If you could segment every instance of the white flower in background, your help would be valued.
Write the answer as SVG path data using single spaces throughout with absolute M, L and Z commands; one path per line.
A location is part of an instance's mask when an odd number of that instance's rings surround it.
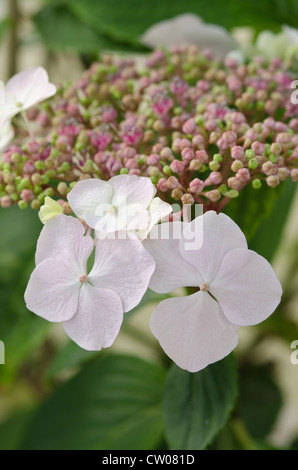
M 153 225 L 172 211 L 170 204 L 163 202 L 158 198 L 154 198 L 156 189 L 149 178 L 132 175 L 118 175 L 107 181 L 92 178 L 77 182 L 73 189 L 68 193 L 67 198 L 73 212 L 81 219 L 85 220 L 88 226 L 95 229 L 96 235 L 100 238 L 102 234 L 114 233 L 120 231 L 132 231 L 139 234 L 140 238 L 144 238 Z
M 53 84 L 49 82 L 49 78 L 46 70 L 42 67 L 35 68 L 30 68 L 16 74 L 8 80 L 5 86 L 4 93 L 4 104 L 0 103 L 0 126 L 5 121 L 35 105 L 42 101 L 51 97 L 56 93 L 56 88 Z
M 36 257 L 36 267 L 31 276 L 25 294 L 25 301 L 29 310 L 51 322 L 61 322 L 68 336 L 84 349 L 91 350 L 97 350 L 111 346 L 118 334 L 123 318 L 123 313 L 129 311 L 138 304 L 146 291 L 155 266 L 154 260 L 137 238 L 125 240 L 113 240 L 105 239 L 98 242 L 95 249 L 95 259 L 91 271 L 87 273 L 87 262 L 94 248 L 93 239 L 88 235 L 84 236 L 85 230 L 81 222 L 73 217 L 64 215 L 60 215 L 48 221 L 42 230 L 37 244 Z
M 262 257 L 248 249 L 245 237 L 241 230 L 228 216 L 210 211 L 187 224 L 180 225 L 182 238 L 158 239 L 155 233 L 164 229 L 166 224 L 154 227 L 151 233 L 154 239 L 144 240 L 144 246 L 152 255 L 156 262 L 156 269 L 148 287 L 159 293 L 167 293 L 177 288 L 187 286 L 201 289 L 197 293 L 184 297 L 176 297 L 164 300 L 153 311 L 150 322 L 151 330 L 168 356 L 180 367 L 191 372 L 198 371 L 228 355 L 236 346 L 238 342 L 237 330 L 241 326 L 254 325 L 263 321 L 273 312 L 279 303 L 282 293 L 281 286 L 270 264 Z M 201 231 L 203 235 L 203 243 L 201 248 L 196 250 L 189 249 L 189 241 Z M 182 222 L 175 222 L 176 226 Z
M 44 202 L 44 203 L 41 207 L 38 213 L 40 219 L 43 224 L 44 224 L 49 220 L 56 217 L 58 215 L 63 213 L 63 209 L 61 205 L 56 201 L 50 197 L 46 195 Z
M 9 121 L 5 121 L 1 126 L 0 124 L 0 151 L 6 148 L 12 140 L 13 139 L 15 134 L 12 126 L 10 120 L 7 120 Z M 1 104 L 0 106 L 1 108 Z
M 276 34 L 270 31 L 264 30 L 258 36 L 255 44 L 256 52 L 260 54 L 269 59 L 276 57 L 284 57 L 285 49 L 289 46 L 289 41 L 287 37 L 283 32 Z
M 238 44 L 226 30 L 220 26 L 212 24 L 207 24 L 197 15 L 190 13 L 185 13 L 168 20 L 162 21 L 153 25 L 143 34 L 141 39 L 144 44 L 150 47 L 156 47 L 160 46 L 169 47 L 176 45 L 185 45 L 183 44 L 197 45 L 201 49 L 208 48 L 213 52 L 216 58 L 223 58 L 228 52 L 238 48 Z

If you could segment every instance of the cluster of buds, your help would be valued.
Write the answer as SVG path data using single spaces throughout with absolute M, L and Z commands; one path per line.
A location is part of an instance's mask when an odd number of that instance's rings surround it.
M 77 181 L 90 178 L 108 180 L 115 175 L 126 174 L 149 177 L 164 200 L 186 204 L 201 203 L 207 209 L 219 210 L 244 187 L 250 183 L 256 190 L 264 184 L 273 188 L 288 178 L 298 182 L 298 128 L 297 107 L 290 100 L 293 77 L 282 66 L 278 58 L 268 62 L 258 56 L 245 66 L 228 57 L 223 63 L 214 60 L 209 50 L 200 51 L 195 47 L 179 47 L 168 50 L 156 50 L 141 64 L 131 59 L 104 54 L 100 63 L 94 63 L 75 84 L 66 84 L 59 87 L 55 96 L 26 112 L 31 129 L 31 138 L 27 138 L 22 130 L 17 129 L 14 143 L 3 151 L 0 163 L 0 189 L 1 207 L 8 207 L 17 202 L 20 208 L 32 207 L 39 210 L 46 196 L 55 197 L 60 202 L 65 214 L 70 212 L 66 197 Z M 32 139 L 32 130 L 36 136 Z

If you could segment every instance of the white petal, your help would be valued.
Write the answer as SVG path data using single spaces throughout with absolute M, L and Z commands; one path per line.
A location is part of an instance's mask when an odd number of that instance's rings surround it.
M 0 151 L 6 148 L 14 137 L 15 133 L 10 121 L 8 121 L 10 120 L 6 121 L 1 125 L 0 126 Z M 1 109 L 1 105 L 0 107 Z
M 103 210 L 107 210 L 107 205 L 110 206 L 113 192 L 109 182 L 94 178 L 83 180 L 76 183 L 73 189 L 68 193 L 67 198 L 70 205 L 73 211 L 79 218 L 84 219 L 85 217 L 85 211 L 91 209 L 98 210 L 97 218 L 100 218 L 100 214 L 99 209 L 102 204 Z M 94 222 L 92 226 L 94 229 Z
M 77 277 L 73 275 L 63 261 L 56 259 L 46 259 L 35 268 L 29 280 L 25 293 L 25 299 L 26 305 L 29 310 L 51 322 L 59 322 L 69 320 L 75 313 L 77 309 L 80 284 Z
M 35 258 L 37 265 L 47 258 L 56 258 L 63 259 L 74 273 L 79 276 L 82 272 L 86 272 L 87 261 L 93 249 L 93 240 L 89 235 L 84 236 L 85 230 L 81 222 L 74 217 L 61 214 L 52 219 L 48 220 L 41 232 L 37 244 L 37 248 Z
M 5 125 L 12 118 L 20 112 L 22 111 L 22 109 L 13 104 L 0 104 L 0 125 L 1 127 Z
M 134 175 L 125 175 L 118 175 L 111 178 L 109 182 L 113 189 L 113 193 L 112 204 L 116 206 L 123 203 L 123 199 L 127 200 L 126 201 L 126 205 L 128 206 L 132 204 L 142 204 L 146 209 L 149 205 L 156 192 L 156 188 L 148 177 L 141 177 Z
M 15 104 L 19 101 L 22 105 L 22 110 L 26 109 L 52 96 L 56 93 L 56 87 L 51 83 L 49 83 L 49 79 L 46 70 L 42 67 L 38 67 L 34 68 L 30 68 L 16 74 L 8 80 L 5 86 L 5 100 L 10 103 Z
M 106 288 L 111 289 L 119 295 L 122 301 L 124 313 L 135 307 L 140 301 L 147 289 L 150 279 L 155 267 L 154 261 L 150 254 L 146 251 L 141 242 L 137 238 L 131 239 L 106 239 L 98 240 L 96 245 L 95 260 L 94 265 L 88 277 L 93 285 L 100 288 Z
M 236 249 L 229 252 L 223 260 L 219 271 L 216 278 L 211 286 L 210 291 L 219 302 L 228 320 L 241 326 L 257 324 L 265 320 L 269 315 L 273 313 L 280 301 L 282 293 L 282 288 L 271 266 L 266 259 L 251 250 L 240 249 Z
M 150 327 L 153 333 L 166 353 L 178 366 L 191 372 L 196 372 L 204 368 L 210 364 L 220 360 L 226 356 L 237 346 L 238 340 L 237 331 L 238 327 L 230 323 L 225 317 L 218 303 L 206 292 L 199 292 L 186 297 L 178 297 L 165 300 L 160 303 L 151 315 L 150 323 Z
M 87 350 L 99 350 L 111 346 L 118 334 L 123 320 L 123 309 L 121 300 L 116 293 L 108 289 L 96 288 L 87 283 L 81 286 L 79 297 L 78 309 L 72 319 L 63 323 L 64 328 L 69 337 L 81 347 Z
M 237 43 L 227 31 L 223 27 L 212 24 L 205 24 L 199 16 L 191 13 L 185 13 L 170 19 L 156 23 L 147 30 L 142 37 L 142 42 L 151 47 L 162 46 L 169 47 L 180 44 L 182 45 L 189 44 L 198 45 L 201 49 L 206 48 L 211 49 L 217 58 L 222 58 L 230 51 L 237 48 Z
M 165 202 L 158 197 L 155 197 L 151 202 L 148 209 L 150 217 L 149 224 L 145 230 L 140 231 L 136 233 L 138 237 L 142 240 L 145 238 L 156 224 L 164 219 L 173 212 L 173 208 L 169 203 Z
M 235 248 L 247 248 L 247 243 L 244 234 L 233 220 L 225 214 L 218 214 L 213 211 L 208 211 L 202 216 L 197 217 L 195 220 L 185 226 L 180 246 L 181 253 L 185 259 L 199 270 L 205 282 L 210 283 L 215 278 L 220 267 L 223 259 L 228 252 Z
M 156 263 L 156 268 L 150 282 L 149 287 L 156 292 L 161 293 L 167 293 L 177 288 L 185 286 L 199 286 L 203 280 L 198 270 L 181 255 L 180 248 L 180 243 L 184 225 L 182 222 L 176 221 L 177 222 L 164 223 L 154 226 L 147 239 L 143 241 L 144 246 L 153 257 Z

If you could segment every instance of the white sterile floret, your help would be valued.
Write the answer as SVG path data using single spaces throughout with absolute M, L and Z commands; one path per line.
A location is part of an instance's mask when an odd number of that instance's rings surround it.
M 36 257 L 36 266 L 30 278 L 25 294 L 26 305 L 29 310 L 51 322 L 61 322 L 67 334 L 81 347 L 88 350 L 97 350 L 111 346 L 118 334 L 123 318 L 123 313 L 129 311 L 138 304 L 146 291 L 155 266 L 153 258 L 145 249 L 140 240 L 136 238 L 124 240 L 106 239 L 98 241 L 95 248 L 95 259 L 91 272 L 87 271 L 87 262 L 94 249 L 94 242 L 90 235 L 85 235 L 85 228 L 79 220 L 62 214 L 48 221 L 42 230 L 37 244 Z
M 196 288 L 198 291 L 186 297 L 175 297 L 162 301 L 152 313 L 150 324 L 152 331 L 169 357 L 180 367 L 191 372 L 196 372 L 228 355 L 236 346 L 238 342 L 237 330 L 241 326 L 254 325 L 263 321 L 273 313 L 280 301 L 282 293 L 281 285 L 268 261 L 253 251 L 248 249 L 245 237 L 241 230 L 228 216 L 210 211 L 187 224 L 175 222 L 176 226 L 180 224 L 182 236 L 175 239 L 171 236 L 167 239 L 161 239 L 156 232 L 166 229 L 167 224 L 154 227 L 148 239 L 144 241 L 144 245 L 154 258 L 156 263 L 156 269 L 148 287 L 159 293 L 167 293 L 177 288 L 187 286 Z M 193 242 L 195 240 L 202 240 L 201 244 Z

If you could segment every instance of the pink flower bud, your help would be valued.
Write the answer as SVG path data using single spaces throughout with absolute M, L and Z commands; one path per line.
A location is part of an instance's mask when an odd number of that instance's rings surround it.
M 194 204 L 195 201 L 192 195 L 190 194 L 184 194 L 181 198 L 181 202 L 186 205 L 190 205 Z
M 203 136 L 199 134 L 198 134 L 194 136 L 192 140 L 192 144 L 194 147 L 203 148 L 204 148 L 205 142 L 205 140 Z
M 167 192 L 169 188 L 168 189 L 167 180 L 165 178 L 161 178 L 158 182 L 157 185 L 157 189 L 162 192 Z
M 266 161 L 262 166 L 262 170 L 264 174 L 268 176 L 275 175 L 278 173 L 278 167 L 270 161 Z
M 265 144 L 261 143 L 257 141 L 256 141 L 254 142 L 253 142 L 251 147 L 253 151 L 254 151 L 256 155 L 263 155 L 265 152 L 265 148 L 266 150 Z
M 207 198 L 213 202 L 217 202 L 221 197 L 221 193 L 217 190 L 213 190 L 211 191 L 210 191 L 204 194 Z
M 185 166 L 185 162 L 180 161 L 175 159 L 172 163 L 171 161 L 170 167 L 173 172 L 176 173 L 180 174 L 183 173 Z
M 294 168 L 296 169 L 292 169 L 290 175 L 293 182 L 298 182 L 298 169 Z
M 190 191 L 191 193 L 195 194 L 199 194 L 203 191 L 204 187 L 204 181 L 201 180 L 197 178 L 195 178 L 195 179 L 191 181 L 189 185 Z
M 175 176 L 170 176 L 166 182 L 167 186 L 167 189 L 175 189 L 179 187 L 180 186 L 179 182 Z
M 26 202 L 31 202 L 29 201 L 33 200 L 34 196 L 33 191 L 28 189 L 24 189 L 21 191 L 21 195 L 20 195 L 22 200 Z
M 242 160 L 244 157 L 245 153 L 243 147 L 239 146 L 233 146 L 231 150 L 231 157 L 236 160 Z
M 187 148 L 187 147 L 183 149 L 181 153 L 183 160 L 187 161 L 188 162 L 195 158 L 195 154 L 192 148 Z
M 185 138 L 180 140 L 179 147 L 181 151 L 185 148 L 189 148 L 191 147 L 191 143 L 189 139 L 188 139 Z
M 241 183 L 240 179 L 238 179 L 235 177 L 230 177 L 227 182 L 229 187 L 232 189 L 239 190 L 241 186 L 242 183 Z
M 201 169 L 202 168 L 202 164 L 199 160 L 195 159 L 193 160 L 191 160 L 189 164 L 189 169 L 193 171 L 197 171 Z
M 279 183 L 279 179 L 277 175 L 271 175 L 266 178 L 266 181 L 267 185 L 273 188 L 277 186 Z
M 147 160 L 147 164 L 150 165 L 154 165 L 154 166 L 158 164 L 160 159 L 160 157 L 159 156 L 155 154 L 151 154 L 151 156 L 150 154 Z
M 206 150 L 197 150 L 195 154 L 196 159 L 197 159 L 203 164 L 205 164 L 209 162 L 209 156 Z
M 195 132 L 196 128 L 195 120 L 192 118 L 190 119 L 188 119 L 184 124 L 182 129 L 185 134 L 191 134 Z
M 246 168 L 240 168 L 236 174 L 236 178 L 242 183 L 248 182 L 250 179 L 250 173 L 248 169 Z

